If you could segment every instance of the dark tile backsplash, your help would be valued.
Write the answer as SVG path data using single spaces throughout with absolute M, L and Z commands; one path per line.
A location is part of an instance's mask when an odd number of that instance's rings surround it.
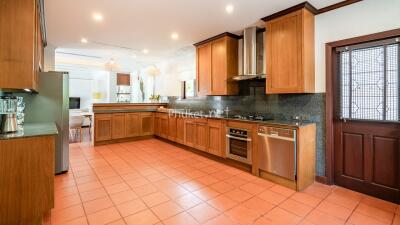
M 292 119 L 295 115 L 305 119 L 316 123 L 317 129 L 317 175 L 323 176 L 325 173 L 325 93 L 309 94 L 286 94 L 264 95 L 265 87 L 254 85 L 249 88 L 240 88 L 240 96 L 216 96 L 200 97 L 188 99 L 180 99 L 176 97 L 169 97 L 169 107 L 179 109 L 189 109 L 192 111 L 202 111 L 206 113 L 211 110 L 219 109 L 223 110 L 228 107 L 231 115 L 236 114 L 272 114 L 275 119 Z

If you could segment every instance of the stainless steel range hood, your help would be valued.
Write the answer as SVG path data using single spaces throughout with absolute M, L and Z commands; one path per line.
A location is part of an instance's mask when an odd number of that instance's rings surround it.
M 239 40 L 239 52 L 238 50 L 239 62 L 238 75 L 233 77 L 232 79 L 237 81 L 241 80 L 256 79 L 260 79 L 265 78 L 264 52 L 264 32 L 260 32 L 257 27 L 249 27 L 244 30 L 243 39 Z

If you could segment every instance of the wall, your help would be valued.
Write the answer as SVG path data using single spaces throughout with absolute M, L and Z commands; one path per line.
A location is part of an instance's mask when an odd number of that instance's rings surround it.
M 160 74 L 156 78 L 156 94 L 160 94 L 162 96 L 181 96 L 181 81 L 190 80 L 196 78 L 196 52 L 195 47 L 191 46 L 179 50 L 171 54 L 167 59 L 160 63 L 155 66 L 160 70 Z
M 240 114 L 265 115 L 265 114 L 272 115 L 276 119 L 292 120 L 294 116 L 299 116 L 302 118 L 306 118 L 308 121 L 316 123 L 317 129 L 317 175 L 323 176 L 325 173 L 325 94 L 321 93 L 317 94 L 309 94 L 267 95 L 264 94 L 265 87 L 258 87 L 256 88 L 251 88 L 250 95 L 232 96 L 210 96 L 206 97 L 180 100 L 175 97 L 170 97 L 169 107 L 177 109 L 190 109 L 192 112 L 197 111 L 203 111 L 203 113 L 208 113 L 209 111 L 218 109 L 223 110 L 228 106 L 230 115 Z
M 354 4 L 316 16 L 315 21 L 315 57 L 316 85 L 316 92 L 325 92 L 325 44 L 331 42 L 364 35 L 380 32 L 393 29 L 400 28 L 400 0 L 365 0 Z

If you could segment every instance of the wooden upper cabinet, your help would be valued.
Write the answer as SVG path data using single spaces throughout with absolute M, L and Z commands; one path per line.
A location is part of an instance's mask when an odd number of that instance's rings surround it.
M 313 93 L 315 89 L 314 54 L 314 14 L 306 8 L 303 8 L 282 16 L 266 21 L 265 51 L 267 71 L 266 88 L 266 94 L 293 93 Z
M 0 9 L 0 89 L 15 90 L 30 89 L 38 92 L 38 73 L 43 70 L 43 64 L 44 32 L 41 25 L 44 21 L 41 15 L 41 5 L 42 1 L 36 0 L 13 0 L 11 1 L 2 1 Z
M 130 74 L 127 74 L 117 73 L 117 85 L 130 86 Z
M 199 96 L 214 95 L 234 95 L 238 94 L 238 83 L 231 80 L 232 76 L 238 75 L 238 37 L 232 34 L 223 34 L 194 45 L 197 47 L 197 92 Z
M 112 139 L 116 139 L 125 138 L 125 113 L 114 113 L 116 114 L 112 114 L 112 124 L 111 128 L 112 132 Z
M 95 142 L 100 141 L 104 141 L 111 140 L 112 136 L 111 132 L 112 122 L 112 118 L 111 114 L 96 114 L 95 117 L 95 125 L 94 123 L 95 128 L 94 130 L 95 132 L 94 136 Z
M 150 112 L 148 113 L 140 113 L 140 135 L 142 136 L 146 136 L 153 135 L 154 133 L 154 114 Z
M 201 46 L 197 48 L 197 92 L 199 96 L 205 96 L 211 94 L 211 46 L 207 44 L 208 45 Z
M 125 137 L 136 137 L 140 135 L 141 129 L 141 120 L 140 113 L 125 113 Z

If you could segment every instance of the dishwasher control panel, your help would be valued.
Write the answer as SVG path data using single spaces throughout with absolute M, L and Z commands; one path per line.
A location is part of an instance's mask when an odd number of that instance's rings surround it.
M 258 132 L 262 134 L 267 134 L 267 135 L 285 137 L 290 138 L 294 138 L 295 134 L 295 130 L 294 129 L 290 129 L 273 127 L 264 126 L 260 126 Z

